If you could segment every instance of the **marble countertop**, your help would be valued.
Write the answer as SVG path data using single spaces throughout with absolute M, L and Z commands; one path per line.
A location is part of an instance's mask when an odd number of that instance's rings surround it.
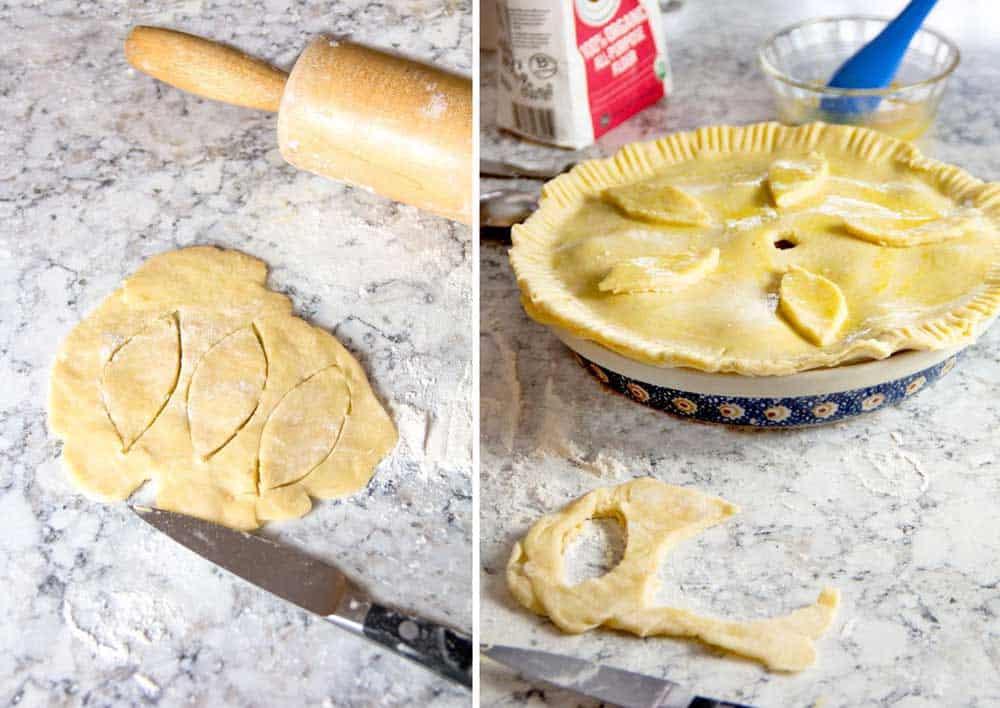
M 586 375 L 559 342 L 522 313 L 503 244 L 484 243 L 481 253 L 481 528 L 482 640 L 557 651 L 679 681 L 703 694 L 763 706 L 984 706 L 1000 704 L 1000 463 L 996 434 L 1000 408 L 1000 330 L 995 326 L 945 379 L 901 406 L 849 423 L 802 431 L 750 433 L 684 422 L 605 392 L 596 380 Z M 669 639 L 638 639 L 602 630 L 570 637 L 518 606 L 506 589 L 504 569 L 512 545 L 536 519 L 596 487 L 647 475 L 719 495 L 742 506 L 742 514 L 678 548 L 665 563 L 662 598 L 706 612 L 746 617 L 777 615 L 813 601 L 824 584 L 841 588 L 844 602 L 834 627 L 819 643 L 819 664 L 798 675 L 770 674 L 756 664 L 727 658 L 696 643 Z M 772 119 L 775 112 L 754 55 L 755 47 L 777 27 L 831 12 L 827 3 L 811 0 L 795 3 L 685 0 L 681 9 L 665 14 L 665 29 L 676 86 L 673 96 L 613 131 L 584 154 L 607 154 L 625 142 L 707 124 Z M 995 32 L 1000 12 L 983 1 L 939 6 L 928 23 L 959 41 L 964 57 L 943 101 L 936 130 L 921 142 L 926 154 L 959 164 L 984 179 L 1000 180 L 1000 51 Z M 529 685 L 495 664 L 483 662 L 482 706 L 591 706 L 576 696 Z M 572 157 L 567 151 L 528 144 L 488 126 L 493 114 L 492 60 L 484 54 L 483 156 L 543 162 Z M 594 528 L 570 554 L 574 573 L 606 566 L 609 545 Z M 836 12 L 892 13 L 901 3 L 852 0 L 839 3 Z
M 5 40 L 0 50 L 0 357 L 6 377 L 0 396 L 0 579 L 0 704 L 25 706 L 116 705 L 275 706 L 470 705 L 469 693 L 238 581 L 150 530 L 121 504 L 105 506 L 82 497 L 71 487 L 60 465 L 60 446 L 45 426 L 48 370 L 61 338 L 150 255 L 198 243 L 241 249 L 269 263 L 271 286 L 292 296 L 298 313 L 333 332 L 358 357 L 401 431 L 401 441 L 364 492 L 343 501 L 320 503 L 304 520 L 270 525 L 263 532 L 337 562 L 383 599 L 467 629 L 471 626 L 471 240 L 468 228 L 294 169 L 280 160 L 273 116 L 194 98 L 128 69 L 121 42 L 134 23 L 170 26 L 217 38 L 288 68 L 313 33 L 339 34 L 472 73 L 472 24 L 469 0 L 312 3 L 154 3 L 66 2 L 6 3 L 0 9 Z

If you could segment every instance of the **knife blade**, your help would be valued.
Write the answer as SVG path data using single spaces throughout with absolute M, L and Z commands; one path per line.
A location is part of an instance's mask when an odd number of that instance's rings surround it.
M 577 164 L 575 160 L 564 160 L 560 162 L 541 166 L 534 166 L 512 163 L 504 161 L 480 158 L 480 175 L 490 177 L 513 178 L 544 180 L 549 180 L 570 169 Z
M 500 189 L 485 192 L 480 195 L 480 228 L 481 234 L 489 229 L 501 229 L 506 231 L 506 238 L 509 239 L 510 229 L 514 224 L 521 223 L 537 209 L 539 196 L 536 192 L 528 190 L 512 189 Z
M 186 515 L 140 506 L 130 506 L 132 510 L 146 523 L 169 536 L 172 540 L 229 572 L 283 600 L 303 608 L 352 633 L 380 644 L 394 652 L 446 678 L 470 688 L 472 684 L 472 644 L 469 636 L 455 629 L 379 604 L 338 569 L 296 549 L 256 535 L 238 531 Z
M 499 645 L 487 645 L 480 650 L 484 655 L 516 671 L 525 678 L 537 680 L 582 695 L 626 708 L 752 708 L 744 705 L 699 696 L 671 681 L 559 654 L 530 649 Z
M 510 229 L 514 224 L 521 223 L 538 208 L 539 187 L 513 186 L 485 191 L 480 196 L 480 236 L 506 242 L 510 241 Z M 491 177 L 516 178 L 547 181 L 571 169 L 577 164 L 575 160 L 565 160 L 545 166 L 520 165 L 504 161 L 480 158 L 480 176 Z

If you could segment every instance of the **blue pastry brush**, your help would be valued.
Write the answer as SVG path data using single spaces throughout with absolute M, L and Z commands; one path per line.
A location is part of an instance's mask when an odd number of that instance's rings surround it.
M 873 39 L 865 45 L 840 66 L 828 83 L 828 87 L 846 89 L 881 89 L 889 86 L 897 72 L 907 48 L 937 0 L 911 0 L 904 10 Z M 863 113 L 875 110 L 881 100 L 881 96 L 832 96 L 822 98 L 821 108 L 832 113 Z

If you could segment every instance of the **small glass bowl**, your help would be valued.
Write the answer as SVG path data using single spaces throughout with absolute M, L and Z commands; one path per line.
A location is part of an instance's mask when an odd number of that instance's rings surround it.
M 916 139 L 933 123 L 947 79 L 959 64 L 960 52 L 953 42 L 934 30 L 923 28 L 918 31 L 904 56 L 892 86 L 885 89 L 835 89 L 825 85 L 842 63 L 885 28 L 890 18 L 853 15 L 809 20 L 788 27 L 771 36 L 759 50 L 758 57 L 774 95 L 779 119 L 784 123 L 795 125 L 816 121 L 864 125 L 906 140 Z M 838 99 L 845 105 L 861 106 L 860 110 L 831 110 Z

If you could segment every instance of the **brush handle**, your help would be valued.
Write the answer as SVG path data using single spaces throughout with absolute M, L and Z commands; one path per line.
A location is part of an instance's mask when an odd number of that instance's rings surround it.
M 185 91 L 210 99 L 245 107 L 277 112 L 287 77 L 286 73 L 261 60 L 250 56 L 232 47 L 179 31 L 137 25 L 130 33 L 125 43 L 125 58 L 133 67 L 155 78 Z
M 937 0 L 911 0 L 907 7 L 872 40 L 858 51 L 840 67 L 828 84 L 830 87 L 852 89 L 874 89 L 888 87 L 899 68 L 902 59 L 913 37 L 936 4 Z

